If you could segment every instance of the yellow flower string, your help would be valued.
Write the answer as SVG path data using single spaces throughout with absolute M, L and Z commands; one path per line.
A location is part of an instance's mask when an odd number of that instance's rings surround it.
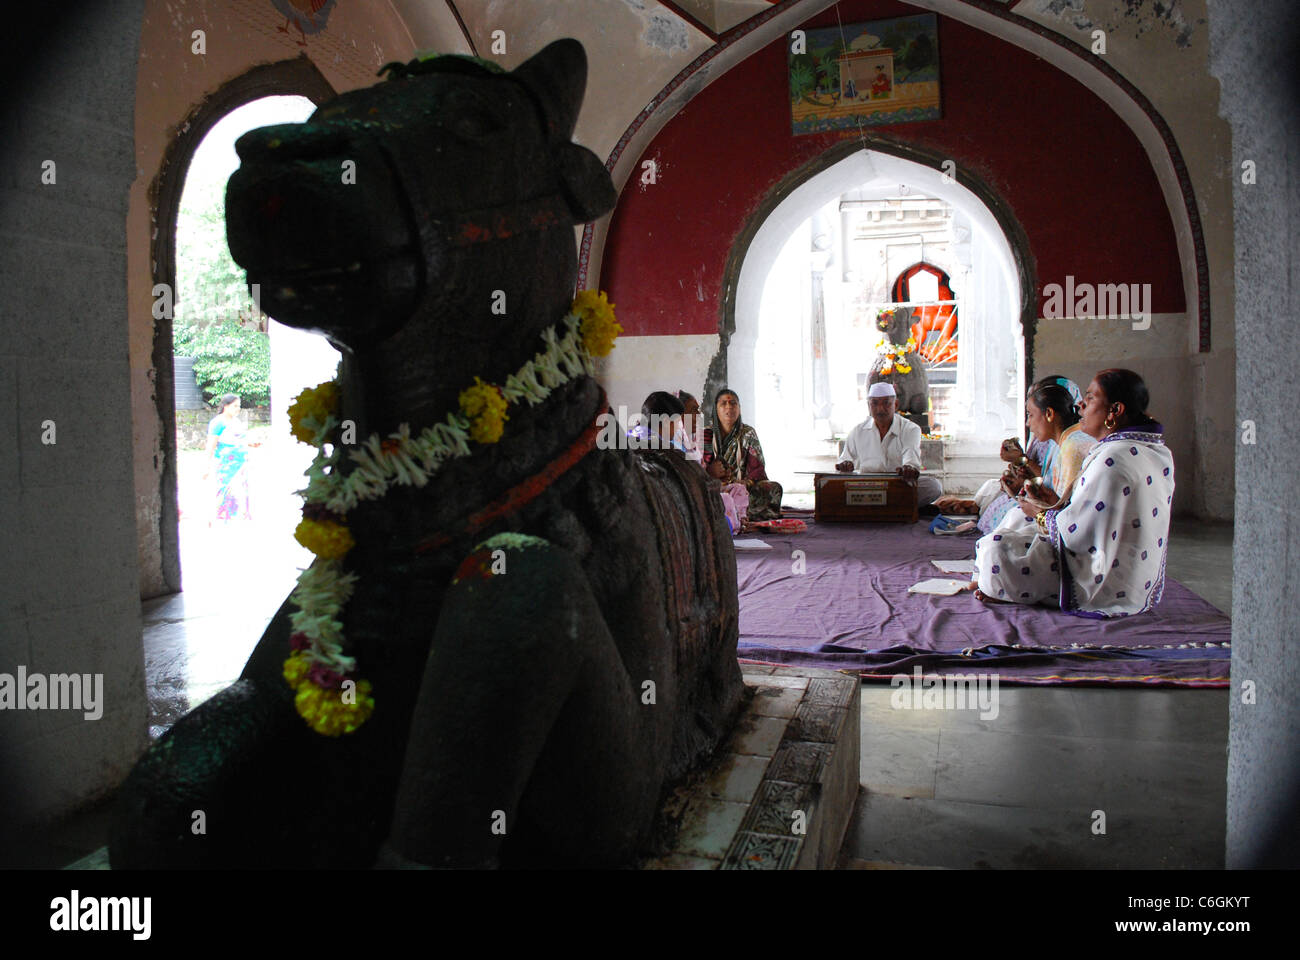
M 613 349 L 614 341 L 624 329 L 615 320 L 613 304 L 608 303 L 604 292 L 588 291 L 580 291 L 573 303 L 573 310 L 581 319 L 581 333 L 583 344 L 588 353 L 596 357 L 606 356 Z
M 329 736 L 337 736 L 355 731 L 373 712 L 375 704 L 370 683 L 366 680 L 354 681 L 352 686 L 346 688 L 341 682 L 337 688 L 320 686 L 309 677 L 313 667 L 304 652 L 298 652 L 288 657 L 283 666 L 284 678 L 295 692 L 295 708 L 316 732 Z
M 338 387 L 334 381 L 328 381 L 313 388 L 304 389 L 289 408 L 288 413 L 292 435 L 305 444 L 316 446 L 318 433 L 337 408 L 338 396 Z
M 290 687 L 296 691 L 305 680 L 311 665 L 309 660 L 303 653 L 299 652 L 292 655 L 283 662 L 283 674 Z
M 896 369 L 899 374 L 906 374 L 912 371 L 912 366 L 906 362 L 905 357 L 916 348 L 916 342 L 914 337 L 909 337 L 908 341 L 903 346 L 897 346 L 883 338 L 876 346 L 878 352 L 883 354 L 884 360 L 880 372 L 885 375 L 892 374 Z
M 484 383 L 479 376 L 475 376 L 475 384 L 461 392 L 458 399 L 461 411 L 471 424 L 470 437 L 478 443 L 497 443 L 503 432 L 505 420 L 509 419 L 506 411 L 509 405 L 498 386 Z
M 335 736 L 356 731 L 373 713 L 375 702 L 369 680 L 356 681 L 355 689 L 350 691 L 328 690 L 309 682 L 302 683 L 297 689 L 294 699 L 296 709 L 316 732 L 328 736 Z
M 299 543 L 318 557 L 329 559 L 342 558 L 355 544 L 347 525 L 334 520 L 316 520 L 304 518 L 298 525 L 295 531 L 295 538 Z

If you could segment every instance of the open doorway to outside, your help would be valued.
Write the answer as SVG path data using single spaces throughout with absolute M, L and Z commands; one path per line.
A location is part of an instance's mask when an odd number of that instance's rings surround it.
M 179 544 L 185 629 L 164 655 L 147 664 L 151 692 L 161 684 L 174 689 L 162 709 L 154 702 L 153 734 L 236 679 L 267 623 L 292 588 L 300 569 L 310 564 L 312 556 L 293 539 L 302 504 L 296 495 L 314 451 L 292 439 L 286 409 L 300 390 L 334 377 L 340 355 L 322 338 L 280 325 L 260 311 L 258 291 L 249 291 L 244 271 L 232 261 L 226 241 L 224 201 L 226 183 L 239 164 L 233 145 L 242 134 L 257 127 L 306 120 L 317 106 L 302 96 L 266 96 L 231 110 L 207 132 L 188 163 L 176 221 L 173 329 Z

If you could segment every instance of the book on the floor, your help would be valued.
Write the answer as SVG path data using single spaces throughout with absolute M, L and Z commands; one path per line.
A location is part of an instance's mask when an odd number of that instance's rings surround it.
M 930 578 L 917 583 L 908 588 L 908 593 L 917 593 L 948 596 L 956 594 L 969 586 L 970 580 L 965 580 L 938 578 Z
M 932 559 L 930 562 L 942 572 L 947 573 L 974 574 L 975 570 L 975 565 L 974 560 L 940 560 Z
M 762 540 L 752 539 L 737 539 L 733 541 L 734 549 L 738 551 L 755 551 L 768 550 L 772 549 L 772 545 Z

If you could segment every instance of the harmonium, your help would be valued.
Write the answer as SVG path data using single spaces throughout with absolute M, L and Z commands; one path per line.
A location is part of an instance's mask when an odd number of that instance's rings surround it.
M 906 483 L 898 474 L 871 474 L 817 473 L 814 478 L 815 500 L 814 521 L 885 522 L 916 522 L 918 518 L 917 486 Z

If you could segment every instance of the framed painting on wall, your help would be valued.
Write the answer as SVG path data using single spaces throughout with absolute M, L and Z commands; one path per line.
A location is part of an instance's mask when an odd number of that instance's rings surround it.
M 816 133 L 876 125 L 939 119 L 941 115 L 937 18 L 933 13 L 810 30 L 802 43 L 791 41 L 788 60 L 792 131 L 795 135 Z

